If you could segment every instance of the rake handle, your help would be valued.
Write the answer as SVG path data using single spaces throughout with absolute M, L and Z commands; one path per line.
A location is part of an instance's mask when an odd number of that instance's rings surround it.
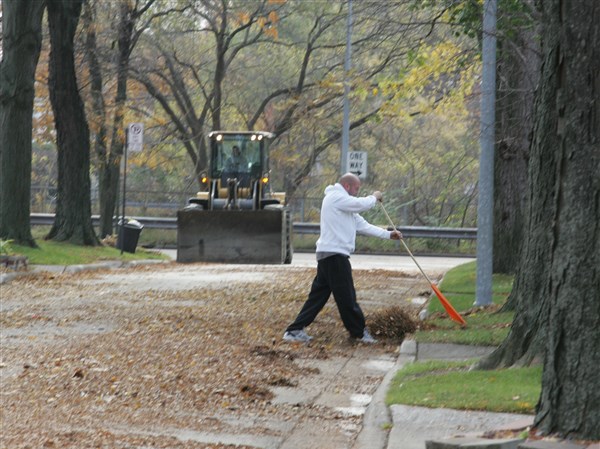
M 466 322 L 458 312 L 454 309 L 450 303 L 444 296 L 439 289 L 435 286 L 431 280 L 423 270 L 414 257 L 412 253 L 402 238 L 401 241 L 404 247 L 425 278 L 427 279 L 439 300 L 451 319 L 462 325 L 460 326 L 466 327 Z M 386 210 L 382 203 L 380 203 L 383 211 L 391 225 L 395 231 L 397 229 Z
M 430 284 L 434 284 L 433 283 L 426 273 L 424 271 L 417 261 L 412 253 L 406 244 L 403 238 L 400 239 L 400 240 L 402 244 L 420 271 Z M 387 212 L 382 202 L 380 202 L 380 205 L 391 226 L 394 230 L 397 230 L 397 228 L 394 224 L 391 218 Z

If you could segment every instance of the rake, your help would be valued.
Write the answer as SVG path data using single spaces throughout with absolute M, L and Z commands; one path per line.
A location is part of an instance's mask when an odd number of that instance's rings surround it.
M 449 316 L 452 320 L 460 324 L 464 327 L 466 327 L 466 322 L 459 313 L 455 310 L 451 304 L 445 297 L 438 288 L 424 271 L 417 261 L 408 247 L 404 241 L 404 239 L 400 239 L 402 244 L 420 271 L 429 283 L 431 287 L 434 292 Z M 391 226 L 395 230 L 397 229 L 389 215 L 386 210 L 382 202 L 380 202 L 381 207 Z

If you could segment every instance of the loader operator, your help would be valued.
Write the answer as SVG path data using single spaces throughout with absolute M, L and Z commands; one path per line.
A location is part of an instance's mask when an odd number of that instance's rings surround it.
M 316 243 L 317 271 L 307 300 L 293 323 L 289 325 L 284 334 L 283 340 L 293 342 L 309 342 L 312 338 L 303 329 L 311 324 L 325 305 L 332 292 L 343 323 L 351 337 L 365 343 L 373 343 L 377 342 L 369 333 L 365 325 L 365 317 L 357 301 L 349 258 L 355 247 L 355 238 L 357 233 L 380 238 L 399 240 L 403 235 L 398 231 L 388 231 L 368 223 L 359 213 L 373 208 L 378 201 L 382 201 L 382 192 L 376 191 L 365 197 L 356 197 L 361 183 L 359 178 L 350 172 L 341 177 L 337 183 L 326 188 L 321 210 L 320 229 L 320 236 Z
M 232 149 L 232 155 L 226 160 L 225 167 L 226 172 L 236 172 L 234 173 L 247 172 L 248 170 L 248 164 L 247 160 L 244 155 L 242 155 L 239 147 L 236 144 Z

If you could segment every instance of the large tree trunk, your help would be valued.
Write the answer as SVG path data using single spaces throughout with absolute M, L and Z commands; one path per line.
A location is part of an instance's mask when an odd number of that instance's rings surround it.
M 597 373 L 600 362 L 600 273 L 600 150 L 600 5 L 586 0 L 549 0 L 542 3 L 544 9 L 542 38 L 543 54 L 542 75 L 536 101 L 536 113 L 529 174 L 529 225 L 523 253 L 513 292 L 517 297 L 517 310 L 511 332 L 497 351 L 481 362 L 480 367 L 508 366 L 519 360 L 530 360 L 534 356 L 544 356 L 542 390 L 534 424 L 544 433 L 554 433 L 567 437 L 596 440 L 600 438 L 600 378 Z
M 135 15 L 130 2 L 122 1 L 120 5 L 118 33 L 117 39 L 118 43 L 116 59 L 116 67 L 117 85 L 114 103 L 114 111 L 110 142 L 108 138 L 107 119 L 107 113 L 103 98 L 104 85 L 102 69 L 98 56 L 98 51 L 96 43 L 96 34 L 95 3 L 89 2 L 85 5 L 84 18 L 87 36 L 86 41 L 86 53 L 91 81 L 90 85 L 92 100 L 91 114 L 96 136 L 94 144 L 94 149 L 98 162 L 100 223 L 99 232 L 101 239 L 113 233 L 114 217 L 117 211 L 117 202 L 120 173 L 120 166 L 125 145 L 124 118 L 127 95 L 127 87 L 130 55 L 132 50 Z
M 41 31 L 44 2 L 36 0 L 3 0 L 2 31 L 3 56 L 0 66 L 0 238 L 11 239 L 18 243 L 32 246 L 36 246 L 31 234 L 30 223 L 31 170 L 32 150 L 32 121 L 35 72 L 40 53 L 42 37 Z
M 101 165 L 100 182 L 100 193 L 101 237 L 112 234 L 113 220 L 117 210 L 117 200 L 120 174 L 119 170 L 125 146 L 124 119 L 127 90 L 129 63 L 132 46 L 132 38 L 134 23 L 132 12 L 133 5 L 128 2 L 122 2 L 120 6 L 120 14 L 118 38 L 117 83 L 117 90 L 115 100 L 115 113 L 113 118 L 111 144 L 111 150 Z
M 117 214 L 117 203 L 120 172 L 120 157 L 116 158 L 111 151 L 108 156 L 108 161 L 105 161 L 99 165 L 99 194 L 100 216 L 100 237 L 102 238 L 113 234 L 113 228 L 114 218 Z
M 107 214 L 105 210 L 108 202 L 106 197 L 110 195 L 105 186 L 114 184 L 106 177 L 112 172 L 107 169 L 108 159 L 108 132 L 106 122 L 107 113 L 103 93 L 104 87 L 102 69 L 98 54 L 96 34 L 96 2 L 89 1 L 84 4 L 83 18 L 86 35 L 85 45 L 86 51 L 86 59 L 88 66 L 90 81 L 91 104 L 90 109 L 90 124 L 94 134 L 93 149 L 97 159 L 97 167 L 99 179 L 100 226 L 99 233 L 101 238 L 112 233 L 112 213 Z M 110 216 L 111 220 L 105 220 L 106 215 Z M 118 164 L 116 169 L 118 177 Z
M 554 152 L 556 163 L 554 217 L 545 225 L 552 229 L 551 263 L 547 267 L 546 282 L 549 294 L 549 315 L 541 395 L 534 424 L 545 433 L 557 433 L 565 437 L 599 440 L 600 433 L 600 327 L 600 3 L 586 0 L 549 0 L 542 3 L 546 25 L 543 33 L 544 61 L 540 96 L 547 99 L 548 109 L 537 116 L 536 136 L 553 135 L 552 142 L 540 141 L 543 152 Z
M 513 288 L 508 302 L 514 304 L 516 312 L 509 334 L 496 351 L 479 362 L 478 367 L 484 369 L 517 365 L 527 365 L 537 360 L 541 360 L 549 311 L 548 307 L 549 287 L 547 280 L 548 269 L 552 260 L 551 250 L 555 235 L 550 225 L 553 221 L 556 205 L 556 184 L 557 156 L 554 152 L 554 137 L 551 133 L 541 134 L 536 128 L 529 163 L 527 208 L 525 238 Z M 547 111 L 552 105 L 552 100 L 537 96 L 536 101 L 536 115 L 547 115 Z
M 58 194 L 55 223 L 46 238 L 62 241 L 69 241 L 77 244 L 94 245 L 99 243 L 93 229 L 91 219 L 89 132 L 82 101 L 79 94 L 75 72 L 73 42 L 83 1 L 48 0 L 48 15 L 51 44 L 49 79 L 50 97 L 54 113 L 57 136 L 58 156 Z
M 538 82 L 541 62 L 539 45 L 536 34 L 530 28 L 518 32 L 513 40 L 499 41 L 499 63 L 497 68 L 496 137 L 497 141 L 495 154 L 494 193 L 494 218 L 493 267 L 495 273 L 514 274 L 517 268 L 524 238 L 527 183 L 527 168 L 533 123 L 533 111 L 534 91 Z

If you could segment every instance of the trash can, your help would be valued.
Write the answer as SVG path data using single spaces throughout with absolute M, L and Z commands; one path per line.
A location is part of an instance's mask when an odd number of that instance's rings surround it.
M 122 219 L 119 223 L 119 230 L 117 242 L 117 248 L 130 253 L 135 253 L 140 233 L 143 228 L 143 226 L 139 221 L 130 219 L 126 219 L 124 226 Z

